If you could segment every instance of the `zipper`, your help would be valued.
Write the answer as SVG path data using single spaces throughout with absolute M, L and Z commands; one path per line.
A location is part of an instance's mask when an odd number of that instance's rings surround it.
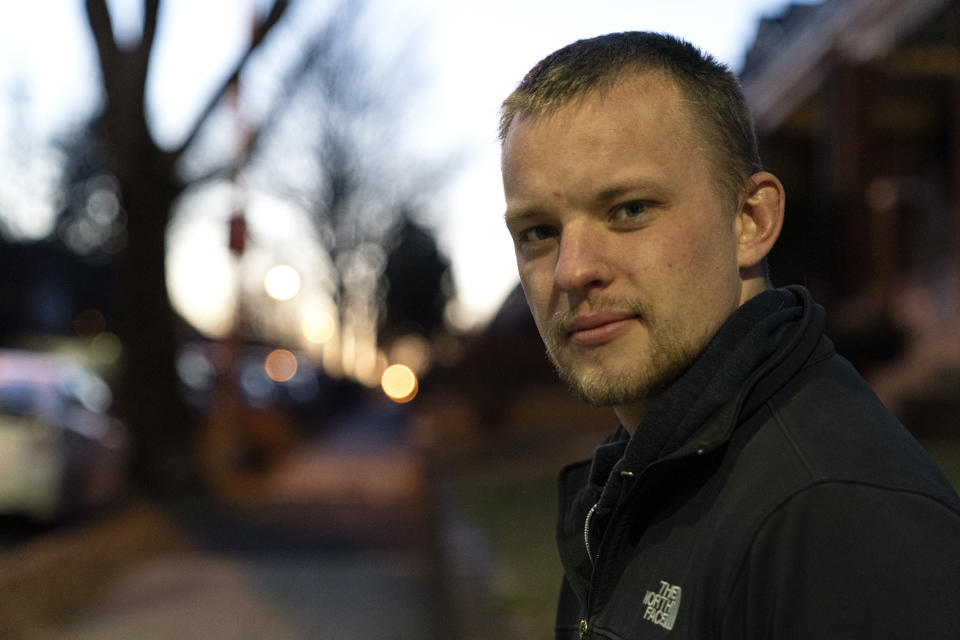
M 593 598 L 599 579 L 598 574 L 599 548 L 595 557 L 591 548 L 589 536 L 591 522 L 599 504 L 598 500 L 587 512 L 584 525 L 584 543 L 587 555 L 593 567 L 587 599 L 587 606 L 586 611 L 588 615 L 591 610 Z M 696 446 L 696 451 L 682 453 L 678 451 L 647 466 L 640 474 L 630 471 L 620 471 L 621 475 L 628 478 L 637 478 L 649 475 L 650 469 L 688 457 L 704 455 L 709 447 L 701 443 Z M 588 618 L 584 617 L 579 621 L 579 640 L 585 640 L 589 635 L 589 629 Z M 611 523 L 616 520 L 619 509 L 615 509 L 610 518 Z M 636 484 L 628 490 L 635 490 Z
M 587 554 L 592 564 L 596 562 L 590 546 L 589 535 L 589 530 L 592 517 L 598 507 L 599 501 L 590 508 L 585 518 L 584 531 L 584 542 Z M 635 473 L 631 471 L 621 471 L 619 475 L 632 478 L 635 477 Z
M 589 536 L 592 519 L 599 505 L 599 501 L 592 505 L 586 514 L 584 526 L 584 543 L 587 555 L 591 563 L 594 567 L 591 583 L 588 593 L 587 612 L 589 614 L 594 593 L 596 586 L 599 556 L 599 548 L 595 557 L 591 548 Z M 589 628 L 588 619 L 585 617 L 580 620 L 579 625 L 579 640 L 585 640 L 589 635 Z M 631 471 L 620 471 L 622 476 L 630 478 L 634 478 L 638 475 Z M 660 460 L 649 466 L 656 465 Z
M 589 534 L 589 530 L 591 519 L 597 508 L 599 503 L 597 502 L 591 507 L 586 516 L 584 527 L 584 542 L 587 555 L 592 564 L 594 563 L 594 558 L 590 547 Z M 582 627 L 585 627 L 585 621 L 582 622 Z M 583 636 L 583 630 L 581 633 L 581 639 Z

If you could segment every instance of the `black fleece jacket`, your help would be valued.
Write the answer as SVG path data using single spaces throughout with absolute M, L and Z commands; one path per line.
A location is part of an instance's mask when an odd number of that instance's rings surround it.
M 571 465 L 561 473 L 558 542 L 565 573 L 557 619 L 557 638 L 725 638 L 743 640 L 758 638 L 960 638 L 960 500 L 910 434 L 889 413 L 850 364 L 836 354 L 823 332 L 823 311 L 801 287 L 765 293 L 762 300 L 744 305 L 724 326 L 698 361 L 655 403 L 631 440 L 622 429 L 599 449 L 595 460 Z M 632 444 L 652 432 L 684 435 L 671 446 L 669 437 L 648 459 L 632 452 L 651 447 Z

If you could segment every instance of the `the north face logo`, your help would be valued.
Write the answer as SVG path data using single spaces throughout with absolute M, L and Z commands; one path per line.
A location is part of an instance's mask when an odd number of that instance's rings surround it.
M 682 590 L 680 586 L 673 585 L 661 580 L 658 591 L 647 591 L 643 599 L 643 603 L 646 607 L 643 617 L 644 620 L 652 622 L 668 630 L 672 629 L 675 623 L 681 600 Z

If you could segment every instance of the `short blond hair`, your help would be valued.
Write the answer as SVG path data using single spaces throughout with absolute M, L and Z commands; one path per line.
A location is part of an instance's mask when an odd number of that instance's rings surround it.
M 692 124 L 706 144 L 714 170 L 715 186 L 719 193 L 729 198 L 732 206 L 739 204 L 750 176 L 762 170 L 752 118 L 746 104 L 742 89 L 735 75 L 724 65 L 688 42 L 669 35 L 650 32 L 623 32 L 577 41 L 549 55 L 532 68 L 502 105 L 499 132 L 501 143 L 505 140 L 516 117 L 547 115 L 577 97 L 610 89 L 623 74 L 661 70 L 675 83 L 685 103 L 689 105 Z

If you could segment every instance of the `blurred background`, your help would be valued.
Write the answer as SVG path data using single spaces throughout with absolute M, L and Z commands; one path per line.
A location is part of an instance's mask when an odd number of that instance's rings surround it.
M 0 636 L 16 638 L 549 638 L 560 569 L 554 552 L 555 472 L 566 462 L 586 457 L 615 424 L 612 414 L 584 406 L 555 381 L 517 283 L 510 239 L 504 230 L 496 132 L 499 103 L 539 58 L 578 38 L 631 28 L 672 32 L 709 51 L 739 73 L 756 120 L 764 162 L 788 189 L 787 222 L 770 261 L 775 284 L 803 283 L 828 310 L 829 334 L 959 486 L 960 440 L 954 428 L 960 396 L 960 1 L 830 0 L 796 3 L 781 0 L 596 2 L 388 0 L 46 0 L 29 4 L 3 0 L 0 4 L 0 526 Z

